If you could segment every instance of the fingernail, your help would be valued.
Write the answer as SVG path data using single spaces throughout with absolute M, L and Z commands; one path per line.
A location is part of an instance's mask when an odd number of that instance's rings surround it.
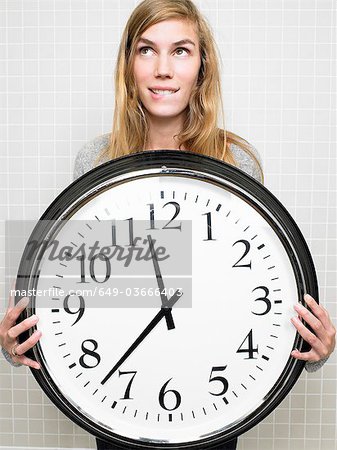
M 34 314 L 30 316 L 30 318 L 33 323 L 38 321 L 39 320 L 38 316 L 37 316 Z
M 26 307 L 29 303 L 30 299 L 28 297 L 25 297 L 21 298 L 19 302 L 18 301 L 17 306 L 22 307 Z
M 305 293 L 307 294 L 304 294 L 304 300 L 307 301 L 313 300 L 313 297 L 309 294 Z

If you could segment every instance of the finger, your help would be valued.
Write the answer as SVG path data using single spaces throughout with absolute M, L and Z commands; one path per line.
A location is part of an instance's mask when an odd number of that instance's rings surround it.
M 11 328 L 12 326 L 17 320 L 20 315 L 28 305 L 29 303 L 29 298 L 25 297 L 23 297 L 12 309 L 8 310 L 3 320 L 3 326 L 7 329 Z
M 329 329 L 332 325 L 332 323 L 329 315 L 327 311 L 323 306 L 318 304 L 314 299 L 313 297 L 308 294 L 304 294 L 304 299 L 307 304 L 312 312 L 322 323 L 324 327 L 324 328 Z
M 28 330 L 37 323 L 39 319 L 36 315 L 32 315 L 18 324 L 10 328 L 7 333 L 10 338 L 14 340 L 22 333 Z
M 40 364 L 36 361 L 33 360 L 29 358 L 24 355 L 16 359 L 18 363 L 19 362 L 24 365 L 35 369 L 39 369 L 41 368 Z
M 42 334 L 41 331 L 37 330 L 28 338 L 28 339 L 21 344 L 17 345 L 15 348 L 17 355 L 21 356 L 34 346 L 38 341 L 40 338 Z
M 327 352 L 325 347 L 318 337 L 313 334 L 309 329 L 305 327 L 301 321 L 296 317 L 292 317 L 291 321 L 296 328 L 299 333 L 306 342 L 311 346 L 313 351 L 315 351 L 319 356 L 320 354 L 321 358 L 325 357 Z
M 15 302 L 15 289 L 16 279 L 12 280 L 10 291 L 8 307 L 7 311 L 11 310 L 14 306 Z
M 328 336 L 327 335 L 327 331 L 320 320 L 311 312 L 301 304 L 297 304 L 293 306 L 295 307 L 294 308 L 299 315 L 305 321 L 307 325 L 309 325 L 319 339 L 325 343 L 327 343 Z
M 320 360 L 320 358 L 315 351 L 311 350 L 308 352 L 300 352 L 300 351 L 296 349 L 291 352 L 291 356 L 292 356 L 297 359 L 305 361 L 314 362 L 316 362 Z

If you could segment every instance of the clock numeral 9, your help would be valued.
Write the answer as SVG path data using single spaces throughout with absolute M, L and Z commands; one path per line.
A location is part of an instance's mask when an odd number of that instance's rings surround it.
M 85 307 L 85 302 L 83 297 L 81 296 L 76 296 L 79 300 L 79 307 L 78 309 L 74 311 L 70 310 L 69 305 L 69 299 L 72 295 L 76 295 L 74 294 L 70 294 L 66 296 L 63 303 L 63 307 L 66 313 L 71 314 L 78 314 L 78 315 L 75 321 L 71 326 L 75 325 L 82 317 L 84 313 Z
M 98 283 L 103 283 L 107 281 L 110 277 L 111 275 L 111 264 L 109 258 L 105 255 L 101 253 L 99 253 L 95 255 L 90 259 L 89 268 L 90 276 L 92 280 Z M 98 259 L 105 262 L 105 272 L 104 279 L 101 280 L 97 279 L 95 272 L 95 263 L 97 259 Z M 86 281 L 85 268 L 84 262 L 85 258 L 85 254 L 76 258 L 80 262 L 81 274 L 81 281 L 76 283 L 87 283 L 90 281 Z
M 269 290 L 267 287 L 263 286 L 259 286 L 252 290 L 252 292 L 253 292 L 258 289 L 262 289 L 264 291 L 265 295 L 264 297 L 260 297 L 253 301 L 255 301 L 255 302 L 259 301 L 263 301 L 266 305 L 266 308 L 264 312 L 258 313 L 257 313 L 253 311 L 251 312 L 255 315 L 264 315 L 270 312 L 271 308 L 271 301 L 267 298 L 269 294 Z
M 258 358 L 254 358 L 254 353 L 258 353 L 258 347 L 254 348 L 253 347 L 253 330 L 250 330 L 250 331 L 246 337 L 237 351 L 237 353 L 247 353 L 249 354 L 248 358 L 243 358 L 246 359 L 256 359 Z M 248 342 L 248 348 L 242 348 L 244 344 L 247 340 Z
M 217 393 L 211 392 L 209 391 L 210 394 L 216 396 L 220 396 L 225 394 L 228 390 L 229 384 L 226 378 L 225 378 L 221 376 L 214 376 L 212 377 L 213 372 L 220 372 L 224 371 L 227 367 L 228 366 L 216 366 L 212 368 L 209 380 L 209 382 L 211 382 L 217 381 L 221 382 L 223 387 L 221 391 Z
M 79 359 L 79 361 L 80 365 L 84 368 L 88 368 L 88 369 L 97 367 L 101 360 L 101 359 L 100 355 L 96 352 L 94 351 L 98 348 L 98 344 L 95 340 L 91 339 L 88 339 L 82 342 L 81 348 L 84 353 Z M 87 348 L 88 343 L 93 346 L 92 350 Z M 92 360 L 94 359 L 95 361 Z
M 175 390 L 165 390 L 168 384 L 172 379 L 171 377 L 165 384 L 164 384 L 160 391 L 159 396 L 159 400 L 160 406 L 164 409 L 168 411 L 172 411 L 180 407 L 181 401 L 181 396 L 179 392 Z M 169 408 L 169 407 L 165 405 L 165 396 L 170 393 L 175 397 L 175 404 L 173 407 Z
M 251 270 L 251 261 L 247 264 L 239 264 L 239 263 L 248 253 L 250 249 L 250 243 L 246 240 L 237 240 L 232 246 L 233 248 L 236 244 L 240 243 L 244 244 L 245 248 L 245 250 L 243 256 L 231 267 L 249 267 Z

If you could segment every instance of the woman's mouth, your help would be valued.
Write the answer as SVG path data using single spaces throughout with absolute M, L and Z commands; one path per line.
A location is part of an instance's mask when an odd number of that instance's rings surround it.
M 178 89 L 173 90 L 167 89 L 155 89 L 149 88 L 150 91 L 153 95 L 156 98 L 164 96 L 169 96 L 174 94 L 180 90 Z

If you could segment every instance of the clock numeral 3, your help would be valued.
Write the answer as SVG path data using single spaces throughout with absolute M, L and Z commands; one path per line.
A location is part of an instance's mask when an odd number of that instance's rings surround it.
M 221 376 L 214 376 L 212 377 L 213 372 L 220 372 L 224 371 L 227 367 L 228 366 L 216 366 L 212 368 L 210 376 L 209 381 L 210 382 L 218 381 L 221 382 L 223 387 L 221 391 L 217 393 L 211 392 L 209 391 L 210 394 L 215 396 L 219 396 L 223 395 L 227 392 L 229 385 L 227 379 Z
M 79 361 L 80 365 L 84 368 L 93 368 L 97 367 L 101 360 L 101 359 L 100 355 L 96 352 L 94 351 L 98 348 L 98 344 L 95 340 L 91 339 L 88 339 L 82 342 L 81 348 L 84 353 L 79 359 Z M 93 346 L 93 349 L 86 348 L 87 343 L 91 343 L 89 344 Z M 88 362 L 85 362 L 85 358 L 86 360 Z M 95 362 L 93 360 L 94 358 Z
M 247 353 L 249 354 L 248 358 L 243 358 L 246 359 L 256 359 L 258 358 L 254 358 L 254 353 L 258 353 L 258 347 L 254 348 L 253 347 L 253 330 L 250 330 L 250 331 L 246 337 L 237 351 L 237 353 Z M 247 340 L 248 342 L 248 348 L 242 348 L 244 344 Z
M 171 377 L 165 384 L 164 384 L 160 391 L 159 396 L 159 400 L 160 406 L 164 409 L 168 411 L 171 411 L 176 409 L 180 407 L 181 401 L 181 396 L 179 392 L 175 390 L 165 390 L 168 384 L 172 379 Z M 166 395 L 171 393 L 175 398 L 175 404 L 173 407 L 169 408 L 169 407 L 165 405 L 165 397 Z
M 232 247 L 237 244 L 240 243 L 244 244 L 245 246 L 245 250 L 243 256 L 231 267 L 249 267 L 251 270 L 251 261 L 247 264 L 239 264 L 239 263 L 248 253 L 250 249 L 250 243 L 246 240 L 239 240 L 235 242 Z
M 70 310 L 69 305 L 69 299 L 71 296 L 76 294 L 70 294 L 66 296 L 63 303 L 64 310 L 69 314 L 78 314 L 78 315 L 75 321 L 71 326 L 75 325 L 82 317 L 84 313 L 85 307 L 85 302 L 83 297 L 81 296 L 76 296 L 79 300 L 79 307 L 78 309 L 74 311 Z
M 271 301 L 267 298 L 269 294 L 269 290 L 267 287 L 263 286 L 259 286 L 252 290 L 252 292 L 253 292 L 258 289 L 260 289 L 264 290 L 265 295 L 264 297 L 260 297 L 253 301 L 257 302 L 258 301 L 262 301 L 266 304 L 266 308 L 264 312 L 260 313 L 255 313 L 257 312 L 252 311 L 253 314 L 258 315 L 264 315 L 270 312 L 271 308 Z

